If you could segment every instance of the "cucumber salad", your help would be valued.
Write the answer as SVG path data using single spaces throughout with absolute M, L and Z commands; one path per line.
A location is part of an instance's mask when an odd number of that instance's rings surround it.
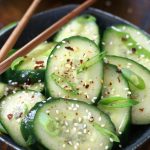
M 13 62 L 8 70 L 0 76 L 0 133 L 7 134 L 19 145 L 27 149 L 31 149 L 42 150 L 46 149 L 51 150 L 101 150 L 122 149 L 125 138 L 128 138 L 131 125 L 145 125 L 150 124 L 150 111 L 149 107 L 150 99 L 150 37 L 140 30 L 134 27 L 127 25 L 115 25 L 109 27 L 102 33 L 95 16 L 88 14 L 84 14 L 74 19 L 60 29 L 49 43 L 46 41 L 38 46 L 25 56 L 17 58 Z M 15 48 L 9 55 L 17 51 Z

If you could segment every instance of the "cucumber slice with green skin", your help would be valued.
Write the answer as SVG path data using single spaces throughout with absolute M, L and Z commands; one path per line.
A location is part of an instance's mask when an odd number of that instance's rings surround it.
M 18 91 L 17 93 L 13 94 L 10 95 L 2 99 L 1 103 L 0 104 L 1 109 L 0 110 L 0 116 L 2 125 L 4 126 L 8 133 L 12 138 L 18 145 L 26 147 L 27 145 L 21 133 L 20 127 L 21 123 L 21 121 L 24 117 L 36 103 L 41 101 L 45 99 L 45 98 L 41 93 L 33 91 Z
M 38 142 L 39 142 L 48 149 L 58 150 L 67 149 L 65 150 L 82 149 L 92 149 L 96 150 L 111 149 L 113 144 L 110 133 L 114 134 L 115 132 L 114 127 L 108 116 L 93 106 L 79 101 L 69 100 L 59 98 L 55 98 L 40 105 L 40 107 L 32 109 L 32 110 L 24 120 L 26 123 L 26 127 L 23 128 L 27 130 L 28 126 L 31 129 Z M 26 133 L 28 132 L 23 132 Z M 106 134 L 107 131 L 107 136 Z
M 5 26 L 1 29 L 0 30 L 0 36 L 4 34 L 6 32 L 11 29 L 17 25 L 17 22 L 13 22 Z
M 34 83 L 40 81 L 38 80 L 44 81 L 44 77 L 47 61 L 48 57 L 53 49 L 55 47 L 56 43 L 45 43 L 47 42 L 43 43 L 38 46 L 28 54 L 28 55 L 24 57 L 18 58 L 12 63 L 11 67 L 12 68 L 5 72 L 5 78 L 8 80 L 12 80 L 12 82 L 16 82 L 20 83 L 29 82 Z
M 9 94 L 14 93 L 19 90 L 21 89 L 18 87 L 9 85 L 2 82 L 0 82 L 0 99 L 3 97 L 8 95 Z
M 4 128 L 2 124 L 0 122 L 0 133 L 8 134 L 6 130 Z
M 129 69 L 142 78 L 145 84 L 145 88 L 144 89 L 140 89 L 136 87 L 132 84 L 129 84 L 129 85 L 131 92 L 131 94 L 130 92 L 132 98 L 137 100 L 140 103 L 132 107 L 132 123 L 135 124 L 143 125 L 148 124 L 150 123 L 150 111 L 149 107 L 150 99 L 149 100 L 150 94 L 150 85 L 148 81 L 149 81 L 150 77 L 150 71 L 141 65 L 130 59 L 116 56 L 108 56 L 105 58 L 105 62 L 111 64 L 115 65 L 121 70 L 122 68 L 126 68 Z
M 35 83 L 31 85 L 24 84 L 20 86 L 23 87 L 24 90 L 31 90 L 39 92 L 43 92 L 44 90 L 44 83 Z
M 96 18 L 94 16 L 87 14 L 80 16 L 74 19 L 70 22 L 60 29 L 60 31 L 59 31 L 54 39 L 57 42 L 59 42 L 66 38 L 68 38 L 72 36 L 78 36 L 76 35 L 86 37 L 93 41 L 98 45 L 99 45 L 100 41 L 100 37 L 99 28 L 97 24 L 96 23 Z
M 128 92 L 129 90 L 127 81 L 123 78 L 122 74 L 119 72 L 118 71 L 116 67 L 111 65 L 105 65 L 104 68 L 104 80 L 102 94 L 102 99 L 105 98 L 110 97 L 114 97 L 119 96 L 124 98 L 128 98 Z M 122 135 L 127 129 L 130 123 L 130 116 L 131 108 L 114 108 L 108 107 L 104 105 L 100 104 L 101 100 L 98 104 L 98 108 L 104 112 L 109 115 L 116 128 L 117 133 L 118 135 Z
M 150 36 L 147 35 L 140 30 L 126 25 L 117 25 L 109 28 L 105 31 L 103 39 L 103 48 L 107 53 L 109 55 L 114 55 L 128 58 L 133 60 L 139 63 L 150 70 Z
M 48 60 L 46 72 L 46 85 L 47 93 L 49 96 L 56 97 L 62 97 L 72 99 L 76 99 L 84 101 L 88 103 L 95 103 L 100 94 L 101 89 L 102 85 L 101 81 L 103 77 L 103 60 L 101 60 L 91 66 L 89 65 L 90 66 L 82 71 L 83 72 L 78 73 L 78 69 L 79 69 L 81 65 L 88 61 L 89 61 L 94 57 L 100 54 L 100 50 L 99 49 L 94 42 L 84 37 L 75 36 L 67 39 L 57 45 L 51 54 Z

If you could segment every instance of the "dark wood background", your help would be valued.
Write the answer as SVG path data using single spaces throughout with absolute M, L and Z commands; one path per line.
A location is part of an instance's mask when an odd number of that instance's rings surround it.
M 110 12 L 127 20 L 137 25 L 145 30 L 150 33 L 150 0 L 97 0 L 97 1 L 94 6 L 94 7 Z M 9 23 L 15 21 L 19 20 L 22 16 L 30 4 L 31 4 L 32 0 L 0 0 L 0 28 Z M 84 1 L 82 0 L 43 0 L 36 12 L 38 12 L 52 8 L 68 4 L 75 3 L 80 3 Z M 14 150 L 5 144 L 4 143 L 0 143 L 0 150 Z M 139 150 L 150 150 L 150 141 L 149 141 L 143 145 Z

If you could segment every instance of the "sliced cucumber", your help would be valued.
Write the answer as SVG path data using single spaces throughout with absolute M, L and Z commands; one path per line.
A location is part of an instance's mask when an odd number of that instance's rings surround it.
M 94 63 L 94 65 L 92 61 L 95 56 L 99 56 L 100 55 L 100 51 L 99 49 L 94 42 L 86 38 L 77 36 L 76 37 L 72 37 L 64 40 L 65 42 L 66 43 L 62 42 L 57 45 L 51 54 L 48 60 L 46 74 L 46 81 L 47 93 L 53 97 L 63 97 L 71 99 L 76 99 L 84 101 L 88 103 L 94 103 L 97 99 L 100 93 L 102 85 L 101 81 L 103 77 L 103 61 L 99 59 Z M 83 70 L 79 72 L 78 71 L 81 67 L 85 66 Z M 86 66 L 87 62 L 92 64 L 92 66 L 90 65 Z
M 24 133 L 28 133 L 28 128 L 32 129 L 32 131 L 38 142 L 39 142 L 48 149 L 58 150 L 67 149 L 65 150 L 81 149 L 86 150 L 91 149 L 98 150 L 111 149 L 113 140 L 118 141 L 118 137 L 114 134 L 115 132 L 114 127 L 109 117 L 100 111 L 95 107 L 86 103 L 72 100 L 60 99 L 55 99 L 48 101 L 33 109 L 24 120 L 25 129 Z
M 68 23 L 68 24 L 61 28 L 61 30 L 59 31 L 54 39 L 57 42 L 59 42 L 66 38 L 68 38 L 72 36 L 77 36 L 77 35 L 89 38 L 89 39 L 94 41 L 98 46 L 100 42 L 100 37 L 99 28 L 97 24 L 96 23 L 96 18 L 94 16 L 87 14 L 84 15 L 80 16 L 74 19 Z
M 38 80 L 44 81 L 44 75 L 46 67 L 48 57 L 53 49 L 55 47 L 56 43 L 45 43 L 47 42 L 43 43 L 38 46 L 33 50 L 26 56 L 25 57 L 21 57 L 17 58 L 12 64 L 11 67 L 12 68 L 7 71 L 6 70 L 5 76 L 7 80 L 11 80 L 14 82 L 22 83 L 27 82 L 29 82 L 34 83 L 40 81 Z
M 0 122 L 0 133 L 8 134 L 7 133 L 7 132 L 4 128 L 2 124 Z
M 149 82 L 150 76 L 150 71 L 141 65 L 137 63 L 132 60 L 126 58 L 114 56 L 107 56 L 105 60 L 108 63 L 115 65 L 121 70 L 124 68 L 130 69 L 132 71 L 139 76 L 143 79 L 145 86 L 145 88 L 144 89 L 140 89 L 138 88 L 130 82 L 129 86 L 131 91 L 131 93 L 130 93 L 132 98 L 137 100 L 140 102 L 137 105 L 132 107 L 132 123 L 135 124 L 142 124 L 140 125 L 149 124 L 150 122 L 150 111 L 149 107 L 150 99 L 149 100 L 150 94 L 150 86 Z M 136 78 L 132 78 L 133 80 Z
M 24 84 L 20 86 L 25 90 L 31 90 L 39 92 L 43 92 L 44 90 L 44 83 L 35 83 L 30 85 Z
M 0 30 L 0 35 L 1 37 L 4 33 L 13 28 L 17 25 L 17 22 L 13 22 L 5 26 L 1 29 Z
M 114 66 L 109 65 L 105 65 L 104 68 L 104 81 L 102 93 L 102 99 L 106 97 L 119 97 L 128 98 L 128 92 L 129 90 L 127 81 L 125 80 L 120 72 L 118 72 L 117 68 Z M 131 109 L 130 107 L 126 108 L 119 108 L 107 107 L 107 105 L 102 105 L 101 102 L 100 104 L 101 100 L 98 105 L 98 108 L 103 111 L 110 116 L 110 117 L 116 128 L 118 135 L 122 135 L 127 129 L 130 123 L 130 115 Z
M 134 28 L 130 26 L 124 25 L 117 25 L 109 28 L 105 31 L 103 41 L 103 48 L 107 53 L 109 55 L 114 55 L 128 58 L 133 60 L 139 63 L 144 66 L 150 70 L 150 36 L 145 34 L 141 30 Z
M 32 91 L 18 91 L 17 93 L 13 94 L 10 95 L 2 99 L 1 103 L 0 104 L 0 116 L 2 125 L 4 126 L 8 133 L 16 143 L 22 146 L 27 146 L 27 145 L 23 138 L 21 133 L 20 128 L 21 121 L 24 117 L 36 103 L 41 101 L 45 99 L 43 95 L 41 93 Z

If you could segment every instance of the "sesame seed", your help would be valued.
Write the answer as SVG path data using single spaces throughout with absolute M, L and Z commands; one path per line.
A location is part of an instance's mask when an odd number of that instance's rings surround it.
M 55 48 L 59 49 L 61 46 L 59 45 Z
M 99 116 L 98 121 L 101 121 L 103 119 L 100 117 Z
M 114 139 L 110 138 L 110 142 L 113 142 L 113 140 Z
M 104 146 L 103 145 L 103 143 L 100 143 L 100 147 Z
M 66 144 L 63 144 L 62 147 L 65 148 L 66 146 Z
M 65 121 L 65 126 L 68 126 L 69 125 L 67 121 Z
M 67 128 L 66 133 L 69 133 L 71 131 L 68 129 Z
M 105 127 L 105 124 L 102 124 L 101 127 Z
M 121 135 L 123 133 L 120 131 L 117 132 Z
M 61 42 L 65 44 L 66 42 L 67 41 L 63 41 Z
M 50 55 L 50 59 L 51 58 L 55 55 L 51 54 L 53 55 Z
M 56 110 L 56 114 L 59 114 L 59 110 Z
M 68 141 L 68 144 L 72 145 L 72 142 L 70 141 Z
M 75 144 L 74 149 L 78 149 L 78 145 L 77 147 Z
M 105 149 L 108 150 L 109 146 L 105 146 Z
M 122 148 L 122 146 L 123 145 L 119 144 L 119 148 Z

